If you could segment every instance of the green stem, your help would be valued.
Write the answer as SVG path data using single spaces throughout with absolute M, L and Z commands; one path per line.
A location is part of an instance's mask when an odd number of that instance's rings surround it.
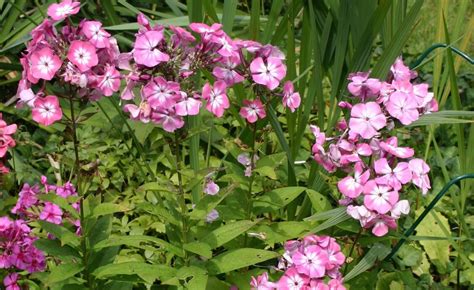
M 181 158 L 178 131 L 175 134 L 174 146 L 176 159 L 175 160 L 176 164 L 175 165 L 178 177 L 178 201 L 181 209 L 182 229 L 181 229 L 183 245 L 188 243 L 188 224 L 187 217 L 188 211 L 185 198 L 185 193 L 183 187 L 182 177 L 181 170 Z M 185 264 L 188 265 L 189 263 L 189 258 L 187 253 L 185 250 Z
M 355 246 L 357 243 L 362 233 L 363 229 L 361 228 L 360 227 L 359 231 L 356 236 L 352 244 L 348 255 L 346 259 L 347 260 L 347 258 L 351 257 L 355 248 Z M 345 266 L 343 272 L 343 277 L 346 276 L 348 265 L 348 264 L 346 261 Z
M 252 191 L 254 180 L 255 175 L 254 172 L 253 172 L 256 166 L 255 162 L 254 162 L 256 154 L 256 148 L 257 126 L 255 122 L 253 125 L 252 149 L 252 153 L 250 158 L 251 174 L 249 181 L 249 183 L 247 195 L 247 205 L 246 216 L 247 220 L 251 220 L 251 214 L 253 206 L 252 197 Z M 247 245 L 248 239 L 247 234 L 244 239 L 244 247 L 248 246 Z

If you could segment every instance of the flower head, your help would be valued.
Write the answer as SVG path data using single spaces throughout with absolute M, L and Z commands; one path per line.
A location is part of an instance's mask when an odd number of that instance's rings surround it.
M 35 101 L 33 110 L 32 111 L 32 116 L 33 120 L 45 126 L 48 126 L 61 119 L 62 117 L 62 112 L 57 96 L 51 95 L 43 98 L 39 98 Z
M 96 48 L 89 42 L 76 40 L 72 42 L 67 55 L 68 59 L 82 72 L 86 72 L 98 64 L 98 57 L 96 52 Z
M 51 80 L 59 69 L 62 63 L 59 57 L 54 54 L 52 50 L 49 47 L 45 47 L 37 51 L 33 52 L 29 58 L 30 68 L 29 72 L 34 78 L 47 80 Z
M 279 58 L 270 57 L 264 61 L 261 57 L 257 57 L 252 61 L 250 65 L 250 69 L 252 74 L 252 78 L 257 84 L 265 85 L 268 89 L 273 90 L 278 86 L 280 81 L 285 77 L 286 73 L 286 67 Z
M 63 0 L 58 4 L 54 3 L 48 7 L 47 14 L 54 20 L 61 20 L 71 15 L 77 14 L 79 12 L 80 6 L 80 2 L 69 0 Z
M 300 106 L 301 100 L 300 95 L 298 92 L 294 92 L 294 87 L 292 82 L 291 81 L 287 81 L 284 85 L 283 90 L 283 106 L 288 108 L 293 112 Z
M 159 50 L 158 46 L 163 38 L 163 30 L 158 31 L 152 30 L 138 35 L 135 41 L 133 51 L 133 57 L 137 64 L 143 65 L 149 67 L 153 67 L 161 63 L 169 60 L 169 55 Z
M 202 90 L 202 97 L 207 101 L 206 108 L 209 112 L 213 113 L 218 118 L 222 117 L 225 109 L 229 108 L 230 104 L 226 94 L 227 84 L 223 81 L 216 81 L 212 87 L 209 83 L 205 84 Z
M 263 105 L 260 100 L 257 99 L 252 101 L 250 100 L 244 100 L 243 102 L 244 106 L 240 109 L 240 115 L 244 118 L 250 123 L 255 123 L 258 119 L 262 119 L 266 117 L 266 113 L 264 108 Z
M 375 136 L 379 130 L 386 126 L 386 118 L 383 114 L 380 107 L 377 103 L 373 102 L 369 102 L 367 103 L 361 103 L 354 106 L 351 110 L 351 117 L 349 123 L 349 127 L 351 131 L 358 134 L 365 139 L 369 139 Z

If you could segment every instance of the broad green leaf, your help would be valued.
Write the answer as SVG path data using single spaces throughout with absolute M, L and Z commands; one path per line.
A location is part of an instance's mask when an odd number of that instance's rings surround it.
M 370 249 L 354 268 L 344 277 L 344 281 L 346 282 L 350 280 L 371 268 L 376 262 L 384 259 L 390 252 L 390 248 L 380 243 L 375 243 Z
M 123 245 L 140 248 L 145 244 L 154 244 L 180 257 L 184 257 L 183 251 L 177 247 L 161 239 L 155 237 L 139 235 L 120 236 L 116 235 L 112 235 L 106 240 L 101 241 L 94 246 L 94 249 L 99 249 L 108 247 L 119 246 Z
M 164 265 L 155 265 L 149 264 L 142 262 L 128 262 L 124 263 L 111 264 L 100 267 L 91 273 L 97 278 L 100 279 L 112 278 L 119 275 L 136 275 L 138 276 L 148 283 L 153 283 L 156 279 L 164 280 L 168 278 L 172 277 L 176 274 L 176 270 L 168 266 Z
M 450 242 L 438 240 L 439 241 L 424 240 L 418 241 L 423 247 L 429 259 L 437 268 L 440 273 L 446 273 L 447 267 L 450 260 L 449 256 L 450 250 Z M 436 219 L 429 213 L 417 227 L 417 235 L 428 236 L 438 236 L 443 237 L 445 235 L 440 225 Z M 448 221 L 443 215 L 439 215 L 439 220 L 446 229 L 450 229 Z M 416 212 L 417 216 L 425 209 L 421 208 Z
M 207 195 L 200 200 L 198 204 L 197 204 L 189 215 L 190 219 L 197 220 L 204 219 L 208 213 L 224 200 L 229 194 L 233 188 L 232 186 L 228 188 L 226 192 L 221 194 L 212 196 L 213 195 Z
M 255 199 L 254 204 L 254 212 L 257 214 L 274 211 L 279 209 L 287 205 L 302 193 L 306 188 L 302 187 L 286 187 L 284 188 L 279 188 L 265 194 Z
M 193 243 L 184 244 L 183 247 L 186 251 L 197 254 L 208 259 L 212 258 L 212 250 L 210 246 L 206 243 L 202 242 L 191 242 Z
M 227 273 L 231 271 L 252 265 L 255 265 L 261 262 L 278 257 L 281 255 L 275 252 L 257 249 L 249 248 L 240 248 L 242 249 L 237 249 L 226 252 L 212 259 L 208 263 L 208 269 L 211 274 L 216 274 Z
M 56 239 L 37 239 L 34 244 L 37 248 L 45 252 L 50 255 L 58 258 L 64 260 L 74 258 L 80 259 L 81 257 L 77 250 L 69 246 L 65 245 L 61 245 L 60 241 Z
M 284 221 L 280 222 L 274 222 L 269 225 L 263 224 L 254 228 L 255 235 L 261 235 L 263 240 L 269 245 L 272 246 L 277 243 L 281 243 L 289 240 L 301 237 L 311 228 L 310 224 L 308 222 L 298 221 Z
M 67 262 L 69 263 L 62 264 L 55 267 L 51 269 L 51 271 L 47 278 L 46 283 L 50 285 L 56 283 L 63 281 L 79 273 L 84 270 L 84 266 L 79 264 L 71 263 L 73 262 Z
M 237 0 L 224 0 L 224 6 L 222 19 L 223 29 L 229 35 L 232 31 L 233 24 L 238 2 Z
M 128 211 L 131 209 L 121 204 L 105 203 L 101 203 L 93 209 L 92 213 L 92 217 L 96 217 L 115 213 Z
M 258 222 L 256 221 L 241 220 L 243 221 L 238 221 L 234 222 L 221 226 L 213 231 L 203 238 L 202 237 L 201 241 L 209 245 L 213 249 L 221 246 L 248 230 Z
M 207 271 L 204 269 L 196 266 L 192 266 L 186 267 L 186 266 L 179 269 L 176 275 L 177 279 L 189 281 L 188 283 L 187 281 L 187 289 L 205 290 L 206 288 L 208 278 Z M 190 277 L 194 277 L 190 280 L 189 279 Z
M 80 237 L 75 234 L 64 227 L 59 225 L 53 224 L 42 220 L 38 220 L 39 225 L 40 223 L 41 228 L 48 232 L 52 234 L 61 241 L 61 245 L 69 245 L 73 247 L 73 248 L 77 248 L 80 244 Z

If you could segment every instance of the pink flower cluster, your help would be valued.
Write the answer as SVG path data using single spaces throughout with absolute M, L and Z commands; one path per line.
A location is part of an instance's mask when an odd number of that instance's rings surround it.
M 17 126 L 18 125 L 14 124 L 9 125 L 3 120 L 1 112 L 0 115 L 0 174 L 5 174 L 9 172 L 9 169 L 3 164 L 2 160 L 6 155 L 8 149 L 13 147 L 17 144 L 16 143 L 12 136 L 16 131 L 17 130 Z
M 76 227 L 76 233 L 80 235 L 80 221 L 73 218 L 71 214 L 62 210 L 59 206 L 51 202 L 42 201 L 39 197 L 39 195 L 53 192 L 57 195 L 65 199 L 71 196 L 78 196 L 75 187 L 70 182 L 66 182 L 63 186 L 48 184 L 45 176 L 41 178 L 42 188 L 38 184 L 31 186 L 28 184 L 24 184 L 16 204 L 12 209 L 11 212 L 20 216 L 21 218 L 33 220 L 37 219 L 46 221 L 55 224 L 61 224 L 65 221 L 68 221 Z M 77 211 L 79 211 L 79 202 L 72 202 L 70 205 Z
M 48 126 L 62 118 L 62 112 L 57 95 L 46 93 L 46 83 L 54 81 L 61 87 L 70 89 L 65 92 L 61 92 L 61 96 L 71 98 L 75 95 L 95 100 L 103 96 L 110 96 L 119 89 L 121 76 L 116 67 L 119 51 L 116 39 L 102 28 L 102 23 L 96 21 L 82 20 L 78 26 L 73 26 L 68 17 L 79 12 L 80 3 L 69 0 L 64 0 L 58 4 L 52 4 L 48 9 L 48 17 L 31 32 L 32 39 L 27 45 L 26 52 L 20 60 L 23 67 L 22 79 L 20 81 L 17 94 L 19 98 L 19 106 L 26 105 L 32 108 L 32 118 L 38 123 Z M 66 19 L 65 24 L 61 26 L 55 23 Z
M 280 260 L 279 269 L 284 270 L 284 274 L 280 278 L 278 282 L 271 282 L 266 272 L 256 278 L 252 277 L 251 284 L 251 289 L 258 290 L 271 290 L 275 289 L 282 290 L 308 290 L 312 289 L 319 290 L 345 290 L 340 269 L 345 261 L 345 257 L 341 250 L 339 245 L 334 238 L 327 236 L 321 236 L 311 235 L 300 240 L 293 240 L 285 242 L 285 252 Z
M 123 100 L 131 100 L 135 98 L 134 89 L 139 88 L 140 94 L 140 104 L 131 103 L 124 105 L 124 111 L 128 112 L 131 118 L 145 123 L 152 122 L 160 125 L 167 131 L 172 132 L 184 126 L 184 116 L 198 115 L 202 106 L 218 118 L 222 117 L 231 104 L 228 94 L 229 87 L 248 80 L 248 85 L 257 86 L 266 91 L 265 95 L 280 95 L 283 99 L 283 105 L 293 111 L 300 105 L 300 95 L 294 91 L 291 82 L 286 83 L 281 94 L 272 93 L 286 76 L 286 67 L 283 62 L 285 57 L 279 49 L 270 45 L 263 45 L 255 41 L 233 40 L 223 31 L 221 24 L 208 25 L 200 23 L 189 24 L 190 31 L 180 27 L 170 26 L 168 30 L 159 25 L 152 26 L 145 16 L 140 14 L 137 19 L 140 26 L 131 52 L 121 54 L 119 58 L 119 68 L 129 72 L 125 78 L 127 85 L 120 95 Z M 239 114 L 251 124 L 266 117 L 264 106 L 258 95 L 252 100 L 244 100 Z M 196 86 L 197 80 L 193 76 L 202 71 L 209 72 L 215 79 L 214 83 L 206 82 L 202 88 Z
M 34 241 L 37 239 L 32 235 L 31 230 L 24 220 L 11 220 L 7 217 L 0 217 L 0 269 L 7 269 L 14 268 L 23 271 L 27 271 L 30 273 L 41 271 L 46 267 L 44 254 L 34 246 Z M 20 289 L 17 283 L 18 274 L 12 273 L 7 276 L 4 280 L 4 282 L 6 289 Z
M 391 74 L 388 83 L 369 77 L 369 73 L 358 73 L 350 75 L 348 89 L 354 97 L 352 103 L 341 102 L 340 107 L 350 110 L 349 125 L 343 119 L 337 126 L 342 133 L 338 136 L 329 138 L 316 126 L 310 126 L 316 140 L 312 150 L 315 160 L 331 173 L 339 169 L 349 175 L 338 182 L 338 188 L 344 197 L 339 203 L 346 206 L 348 214 L 359 221 L 363 228 L 372 228 L 373 235 L 380 236 L 387 234 L 389 229 L 397 229 L 396 220 L 403 214 L 408 214 L 410 209 L 408 200 L 399 200 L 405 186 L 413 184 L 421 189 L 424 195 L 431 188 L 428 173 L 431 169 L 422 159 L 414 158 L 413 148 L 399 146 L 397 137 L 390 135 L 397 122 L 407 125 L 417 120 L 420 115 L 437 110 L 437 104 L 432 93 L 428 93 L 428 84 L 412 84 L 411 80 L 417 75 L 402 63 L 400 58 L 391 66 Z

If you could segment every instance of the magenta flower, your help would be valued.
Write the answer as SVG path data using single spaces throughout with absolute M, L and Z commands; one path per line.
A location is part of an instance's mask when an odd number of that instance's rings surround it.
M 17 284 L 19 276 L 18 273 L 11 273 L 6 276 L 5 277 L 3 281 L 5 288 L 6 286 L 5 290 L 21 290 L 20 286 Z
M 412 172 L 413 176 L 412 181 L 415 185 L 422 189 L 422 194 L 426 194 L 429 189 L 431 188 L 430 184 L 430 180 L 428 176 L 428 172 L 430 171 L 430 167 L 421 159 L 416 158 L 418 159 L 413 159 L 409 161 L 409 168 Z
M 203 23 L 191 23 L 189 26 L 190 29 L 195 32 L 201 34 L 216 34 L 218 35 L 222 33 L 221 27 L 222 29 L 222 24 L 218 23 L 215 23 L 210 26 L 207 25 Z
M 90 43 L 91 43 L 97 48 L 103 48 L 108 47 L 110 34 L 102 28 L 102 23 L 98 21 L 85 21 L 82 26 L 82 30 L 84 34 L 88 39 Z
M 240 115 L 244 118 L 250 123 L 255 123 L 258 119 L 262 119 L 266 117 L 266 113 L 264 108 L 263 105 L 259 99 L 252 101 L 248 100 L 244 100 L 243 102 L 244 106 L 240 109 Z
M 235 70 L 236 66 L 240 64 L 240 60 L 238 56 L 232 56 L 228 57 L 222 58 L 221 62 L 222 66 L 215 66 L 212 72 L 214 76 L 220 80 L 224 80 L 227 86 L 231 86 L 236 83 L 244 82 L 244 77 Z
M 180 96 L 176 94 L 180 91 L 180 86 L 178 83 L 165 80 L 163 77 L 155 77 L 152 81 L 148 82 L 143 88 L 142 96 L 149 102 L 150 106 L 165 109 L 172 107 Z
M 304 253 L 298 251 L 292 256 L 292 260 L 296 267 L 299 273 L 307 274 L 310 278 L 319 278 L 325 276 L 326 264 L 328 263 L 328 259 L 327 252 L 323 251 L 319 246 L 309 246 L 304 249 Z
M 81 72 L 85 72 L 89 70 L 98 64 L 98 57 L 96 52 L 96 48 L 89 42 L 76 40 L 72 42 L 68 52 L 67 57 Z
M 43 98 L 39 98 L 35 101 L 34 106 L 32 110 L 32 116 L 33 120 L 45 126 L 48 126 L 61 119 L 62 117 L 62 112 L 57 96 L 51 95 Z
M 161 63 L 169 60 L 169 55 L 161 51 L 157 48 L 163 38 L 163 31 L 158 31 L 152 30 L 138 35 L 135 41 L 133 51 L 133 57 L 137 64 L 144 65 L 148 67 L 153 67 Z
M 119 72 L 112 66 L 107 66 L 104 75 L 99 75 L 98 78 L 98 87 L 105 96 L 111 96 L 113 93 L 118 91 L 120 87 L 120 82 L 121 76 Z
M 304 289 L 304 287 L 308 284 L 309 280 L 309 279 L 306 275 L 302 274 L 301 274 L 296 270 L 297 269 L 293 267 L 288 269 L 287 269 L 285 273 L 280 279 L 278 282 L 277 289 L 282 290 L 295 290 Z
M 209 112 L 213 113 L 215 116 L 219 118 L 223 116 L 225 109 L 229 108 L 230 104 L 226 94 L 227 87 L 225 81 L 216 81 L 212 87 L 209 83 L 205 84 L 202 90 L 202 97 L 207 101 L 206 108 Z
M 283 90 L 283 105 L 286 109 L 286 107 L 290 108 L 291 112 L 293 112 L 300 106 L 301 100 L 300 95 L 298 92 L 294 92 L 294 87 L 292 82 L 291 81 L 287 81 L 284 85 Z
M 265 85 L 268 89 L 273 90 L 278 86 L 280 81 L 285 77 L 286 73 L 286 67 L 280 59 L 273 57 L 269 57 L 265 62 L 261 57 L 257 57 L 252 61 L 250 65 L 250 69 L 252 74 L 252 78 L 257 84 Z
M 136 106 L 135 104 L 128 104 L 124 106 L 123 110 L 128 113 L 130 113 L 131 119 L 135 120 L 139 120 L 144 123 L 146 123 L 150 122 L 151 118 L 152 110 L 148 102 L 144 101 L 142 102 L 141 102 L 140 106 Z
M 272 290 L 276 289 L 276 284 L 268 280 L 268 274 L 269 273 L 265 272 L 264 273 L 258 276 L 257 278 L 253 277 L 251 278 L 250 287 L 251 285 L 251 290 Z
M 351 94 L 355 96 L 359 97 L 363 100 L 369 97 L 374 97 L 378 95 L 382 86 L 381 82 L 377 79 L 372 78 L 368 78 L 369 73 L 361 72 L 357 72 L 359 73 L 350 74 L 348 80 L 352 81 L 348 85 L 348 89 Z
M 419 118 L 418 105 L 414 96 L 406 93 L 397 91 L 390 95 L 388 102 L 386 104 L 386 108 L 390 115 L 396 118 L 404 125 L 408 125 L 415 121 Z
M 376 132 L 386 126 L 386 118 L 383 114 L 380 107 L 377 103 L 373 102 L 369 102 L 367 103 L 360 103 L 355 105 L 351 110 L 351 117 L 349 123 L 349 127 L 351 131 L 358 134 L 365 139 L 369 139 L 373 137 L 379 132 Z
M 364 189 L 364 204 L 368 209 L 373 210 L 381 214 L 385 214 L 391 210 L 398 200 L 399 196 L 397 191 L 393 190 L 388 186 L 382 185 L 377 184 L 374 180 L 370 180 L 365 184 Z
M 7 123 L 2 119 L 2 115 L 0 112 L 0 158 L 4 157 L 5 156 L 8 149 L 14 147 L 16 144 L 15 140 L 13 139 L 11 135 L 15 133 L 17 129 L 17 125 L 15 124 L 7 125 Z
M 402 188 L 402 184 L 406 184 L 411 181 L 412 177 L 412 173 L 408 167 L 408 162 L 399 162 L 393 170 L 388 163 L 387 158 L 382 158 L 374 161 L 374 166 L 375 172 L 381 176 L 377 177 L 375 180 L 378 184 L 387 185 L 398 191 Z
M 60 207 L 52 203 L 48 202 L 46 202 L 44 207 L 39 217 L 42 220 L 48 221 L 48 222 L 56 224 L 61 224 L 63 212 Z
M 48 47 L 45 47 L 40 50 L 33 52 L 29 58 L 30 66 L 30 73 L 34 78 L 38 79 L 51 80 L 59 69 L 62 63 L 59 57 L 54 54 L 52 50 Z
M 54 3 L 48 7 L 47 14 L 54 20 L 61 20 L 71 15 L 77 14 L 79 12 L 80 8 L 80 2 L 69 0 L 63 0 L 58 4 Z
M 370 172 L 368 169 L 364 172 L 362 167 L 360 163 L 356 163 L 354 173 L 354 177 L 350 176 L 345 177 L 338 182 L 338 187 L 339 191 L 347 197 L 352 198 L 357 198 L 363 191 L 364 185 L 368 180 L 370 176 Z

